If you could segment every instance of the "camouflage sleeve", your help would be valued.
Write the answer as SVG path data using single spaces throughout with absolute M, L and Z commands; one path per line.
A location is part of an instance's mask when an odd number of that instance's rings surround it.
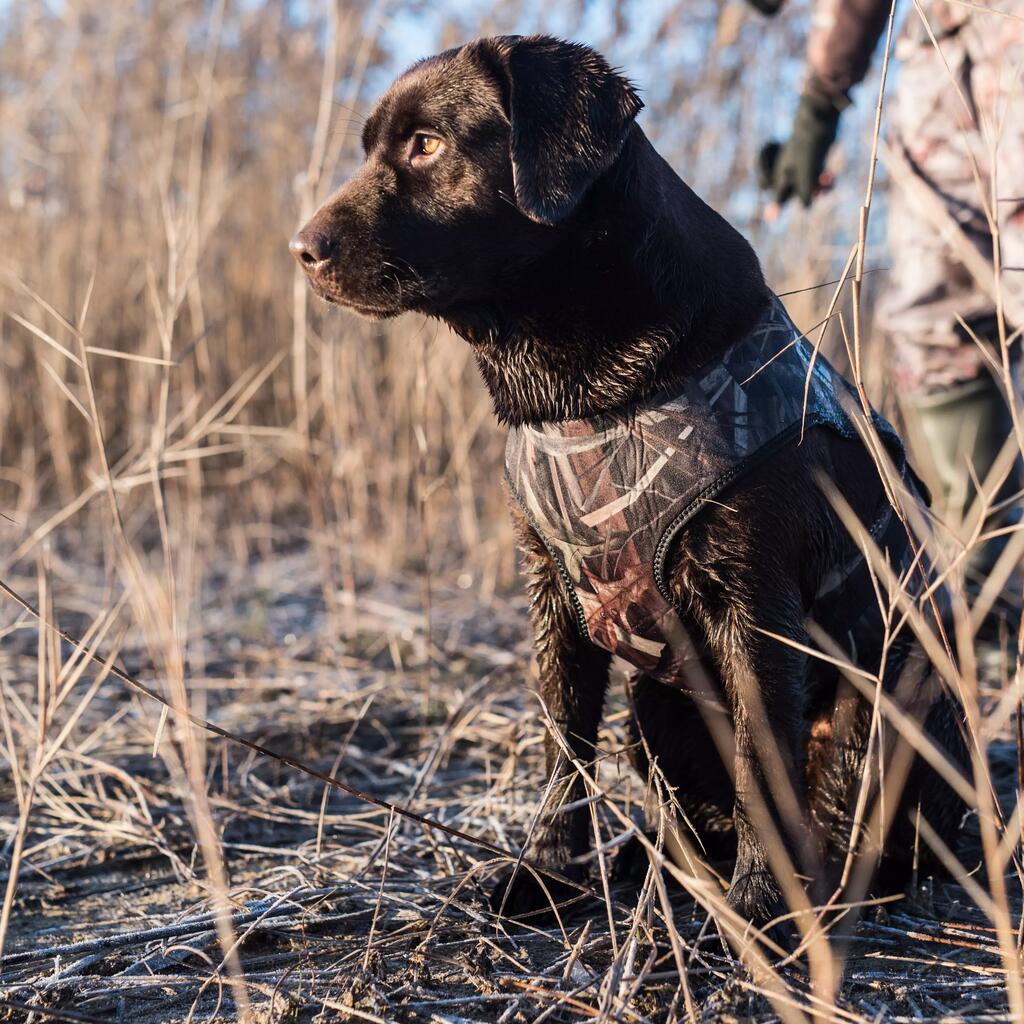
M 861 81 L 867 73 L 873 52 L 886 25 L 891 6 L 890 0 L 818 0 L 815 6 L 807 54 L 808 74 L 804 91 L 831 102 L 840 110 L 849 104 L 849 89 Z

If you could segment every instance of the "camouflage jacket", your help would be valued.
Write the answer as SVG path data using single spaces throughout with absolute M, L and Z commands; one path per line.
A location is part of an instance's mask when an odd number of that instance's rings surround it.
M 808 75 L 804 90 L 829 100 L 841 109 L 848 103 L 848 91 L 865 77 L 874 51 L 886 26 L 891 8 L 891 0 L 815 0 L 807 52 Z M 971 7 L 942 0 L 924 0 L 923 9 L 934 34 L 939 39 L 957 32 L 971 16 Z M 927 43 L 927 32 L 918 11 L 909 9 L 902 33 L 905 39 Z
M 779 301 L 775 299 L 756 329 L 684 383 L 682 389 L 618 412 L 585 419 L 512 428 L 506 448 L 506 474 L 514 495 L 556 561 L 583 636 L 659 680 L 684 688 L 698 652 L 690 641 L 666 580 L 666 562 L 673 540 L 684 525 L 756 464 L 812 426 L 824 426 L 851 438 L 858 433 L 846 409 L 852 407 L 853 387 L 799 334 Z M 859 587 L 855 600 L 848 584 L 855 570 L 853 564 L 822 585 L 813 615 L 834 636 L 845 635 L 860 613 L 848 618 L 852 604 L 876 601 L 870 587 Z M 901 471 L 906 464 L 902 444 L 890 425 L 875 413 L 875 426 Z M 886 501 L 871 529 L 878 541 L 895 519 Z

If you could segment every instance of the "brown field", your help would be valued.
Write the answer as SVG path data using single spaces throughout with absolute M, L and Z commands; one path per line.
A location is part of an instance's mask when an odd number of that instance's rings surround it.
M 503 439 L 464 343 L 422 317 L 371 325 L 313 300 L 285 250 L 289 234 L 358 159 L 358 124 L 398 61 L 483 32 L 550 27 L 604 46 L 648 90 L 645 126 L 688 180 L 751 236 L 797 321 L 809 328 L 824 317 L 852 247 L 866 253 L 867 275 L 838 302 L 863 354 L 866 390 L 889 411 L 884 351 L 848 313 L 854 290 L 867 313 L 884 260 L 884 176 L 871 196 L 871 231 L 857 232 L 872 144 L 877 77 L 864 86 L 838 161 L 849 173 L 817 207 L 766 229 L 749 185 L 757 145 L 778 125 L 767 96 L 792 92 L 804 7 L 771 37 L 738 0 L 659 5 L 604 4 L 591 31 L 584 6 L 549 16 L 512 1 L 480 16 L 386 3 L 190 0 L 0 3 L 0 580 L 69 641 L 4 592 L 0 604 L 0 1021 L 833 1021 L 1012 1020 L 1022 1015 L 1020 652 L 982 674 L 968 657 L 945 673 L 964 698 L 977 737 L 974 814 L 946 881 L 924 880 L 904 899 L 853 907 L 809 940 L 808 957 L 788 964 L 729 921 L 714 874 L 650 871 L 639 892 L 609 879 L 618 845 L 641 825 L 650 781 L 627 769 L 622 688 L 615 691 L 593 772 L 597 916 L 567 912 L 562 928 L 507 931 L 487 907 L 487 879 L 521 849 L 542 792 L 544 716 L 532 694 L 527 619 L 500 485 Z M 433 823 L 411 820 L 186 721 L 187 713 Z M 829 331 L 824 346 L 843 365 L 842 332 Z M 700 42 L 702 62 L 685 61 L 687 39 Z M 134 689 L 121 675 L 142 681 L 165 705 Z M 964 601 L 961 642 L 972 648 Z

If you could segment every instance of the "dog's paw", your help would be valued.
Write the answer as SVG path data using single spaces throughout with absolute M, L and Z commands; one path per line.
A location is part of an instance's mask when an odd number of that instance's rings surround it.
M 786 905 L 776 881 L 769 871 L 763 869 L 748 871 L 734 876 L 726 897 L 730 906 L 760 931 L 767 942 L 785 953 L 791 953 L 797 948 L 799 936 L 791 920 L 776 920 L 787 913 Z
M 499 916 L 541 927 L 556 922 L 555 907 L 559 915 L 563 915 L 581 902 L 585 895 L 576 887 L 545 874 L 540 874 L 524 866 L 508 868 L 501 874 L 490 895 L 491 910 Z M 571 867 L 558 872 L 569 878 L 582 879 L 584 873 Z
M 760 928 L 786 912 L 785 902 L 775 879 L 767 869 L 757 869 L 740 872 L 738 868 L 726 895 L 726 899 L 731 908 L 751 923 Z

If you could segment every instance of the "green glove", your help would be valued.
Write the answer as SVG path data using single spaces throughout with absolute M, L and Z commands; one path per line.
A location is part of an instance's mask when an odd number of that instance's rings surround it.
M 773 192 L 777 202 L 782 205 L 795 194 L 799 197 L 805 208 L 809 207 L 818 188 L 828 152 L 836 137 L 840 112 L 830 101 L 811 94 L 804 94 L 801 98 L 794 121 L 790 139 L 784 144 L 770 142 L 763 147 L 759 155 L 759 174 L 761 187 Z

